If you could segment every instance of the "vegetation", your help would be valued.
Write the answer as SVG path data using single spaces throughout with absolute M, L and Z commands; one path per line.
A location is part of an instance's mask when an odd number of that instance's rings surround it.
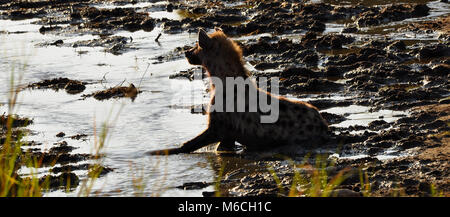
M 290 164 L 293 168 L 294 174 L 292 178 L 292 183 L 287 196 L 292 197 L 300 196 L 313 197 L 324 197 L 335 196 L 333 190 L 335 189 L 350 175 L 348 167 L 340 171 L 334 176 L 330 178 L 327 172 L 327 168 L 331 168 L 334 166 L 334 162 L 328 163 L 324 155 L 316 155 L 314 166 L 308 163 L 309 156 L 305 156 L 304 160 L 300 164 L 296 164 L 293 160 L 289 160 Z M 278 178 L 274 169 L 270 167 L 268 169 L 276 183 L 282 195 L 285 195 L 283 187 L 279 178 Z
M 33 169 L 31 177 L 22 178 L 18 174 L 18 170 L 24 165 L 32 168 L 36 168 L 40 166 L 40 160 L 33 158 L 28 153 L 24 153 L 21 148 L 23 144 L 22 139 L 26 134 L 22 131 L 13 131 L 14 114 L 16 107 L 16 103 L 20 92 L 20 88 L 16 86 L 15 78 L 16 64 L 12 63 L 9 86 L 8 109 L 8 113 L 6 117 L 6 123 L 1 126 L 1 136 L 4 142 L 0 147 L 0 196 L 5 197 L 29 197 L 42 196 L 43 190 L 47 189 L 49 183 L 48 179 L 43 180 L 39 180 L 35 174 L 37 173 Z M 22 64 L 18 64 L 18 71 L 24 72 L 28 64 L 24 63 Z M 22 73 L 19 73 L 19 82 L 22 78 Z

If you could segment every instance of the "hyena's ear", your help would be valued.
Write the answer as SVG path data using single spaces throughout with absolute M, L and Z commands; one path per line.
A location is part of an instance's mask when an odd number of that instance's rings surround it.
M 199 36 L 198 40 L 199 42 L 199 46 L 204 49 L 206 49 L 210 47 L 212 42 L 212 40 L 205 31 L 201 28 L 199 30 Z

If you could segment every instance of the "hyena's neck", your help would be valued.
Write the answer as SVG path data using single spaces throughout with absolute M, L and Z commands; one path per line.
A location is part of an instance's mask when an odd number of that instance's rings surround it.
M 207 74 L 209 78 L 210 90 L 210 95 L 212 99 L 219 94 L 225 99 L 226 99 L 230 92 L 228 91 L 233 91 L 232 95 L 235 101 L 239 98 L 235 97 L 240 94 L 246 94 L 246 97 L 250 90 L 260 91 L 254 81 L 252 81 L 247 70 L 244 66 L 234 67 L 230 65 L 225 67 L 215 67 L 210 65 L 209 67 L 205 67 Z M 228 88 L 236 88 L 234 90 Z M 247 99 L 247 97 L 244 98 Z
M 221 83 L 224 84 L 226 83 L 226 78 L 243 78 L 244 80 L 249 78 L 249 74 L 247 69 L 246 69 L 244 65 L 240 64 L 236 64 L 228 63 L 219 64 L 211 62 L 207 62 L 207 63 L 203 65 L 207 73 L 211 80 L 211 84 L 213 84 L 217 81 L 223 82 Z

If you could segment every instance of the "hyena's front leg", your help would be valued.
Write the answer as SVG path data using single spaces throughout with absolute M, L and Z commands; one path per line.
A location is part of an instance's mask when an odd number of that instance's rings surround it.
M 223 152 L 230 152 L 235 150 L 235 139 L 231 138 L 225 138 L 221 140 L 216 150 L 216 151 Z
M 199 135 L 191 140 L 185 143 L 179 148 L 175 148 L 169 149 L 159 150 L 148 152 L 148 154 L 153 155 L 166 155 L 183 153 L 187 153 L 192 152 L 203 147 L 215 142 L 218 142 L 219 140 L 218 136 L 214 134 L 210 128 L 208 128 L 203 132 Z

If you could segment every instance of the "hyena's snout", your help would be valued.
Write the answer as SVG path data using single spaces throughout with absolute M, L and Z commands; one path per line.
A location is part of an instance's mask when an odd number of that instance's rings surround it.
M 202 63 L 196 52 L 196 48 L 192 48 L 194 49 L 191 49 L 185 52 L 185 55 L 189 63 L 195 65 L 201 65 Z

